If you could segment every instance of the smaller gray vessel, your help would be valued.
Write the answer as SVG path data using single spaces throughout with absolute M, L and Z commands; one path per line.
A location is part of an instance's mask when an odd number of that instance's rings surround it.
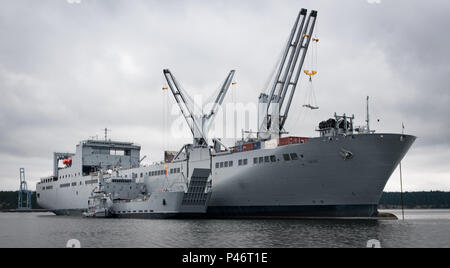
M 211 185 L 210 176 L 211 172 L 210 169 L 205 169 L 195 168 L 189 182 L 182 185 L 171 184 L 163 189 L 148 189 L 145 184 L 134 179 L 127 179 L 122 177 L 118 171 L 99 172 L 99 187 L 93 190 L 88 202 L 89 206 L 88 211 L 83 214 L 86 217 L 105 218 L 105 217 L 128 218 L 181 218 L 198 217 L 207 212 L 207 206 L 210 196 Z
M 83 212 L 82 215 L 83 217 L 102 218 L 110 217 L 112 216 L 111 209 L 112 205 L 112 201 L 109 195 L 107 194 L 102 190 L 98 188 L 95 188 L 92 192 L 90 198 L 89 196 L 88 205 L 89 203 L 87 212 Z

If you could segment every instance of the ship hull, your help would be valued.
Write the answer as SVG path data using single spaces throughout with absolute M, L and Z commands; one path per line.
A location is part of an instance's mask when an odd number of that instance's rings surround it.
M 56 215 L 61 216 L 81 216 L 85 211 L 86 213 L 87 209 L 59 209 L 55 210 L 52 210 L 50 211 Z
M 323 206 L 249 206 L 209 207 L 206 213 L 144 213 L 122 214 L 117 214 L 112 217 L 117 218 L 155 219 L 194 219 L 198 218 L 207 219 L 248 218 L 256 219 L 259 218 L 319 218 L 359 218 L 357 217 L 369 218 L 378 216 L 377 205 L 327 205 Z M 50 211 L 59 216 L 81 216 L 87 209 L 62 209 Z
M 396 134 L 361 134 L 347 136 L 311 138 L 305 143 L 285 145 L 270 149 L 262 149 L 236 153 L 212 156 L 205 159 L 212 162 L 212 184 L 211 195 L 206 213 L 185 215 L 181 213 L 176 215 L 123 215 L 123 217 L 162 218 L 198 217 L 203 218 L 291 218 L 324 217 L 337 218 L 378 217 L 377 207 L 386 183 L 415 140 L 415 136 Z M 54 209 L 56 214 L 79 214 L 87 209 L 87 198 L 91 190 L 89 186 L 84 190 L 78 189 L 76 193 L 61 188 L 52 198 L 40 203 L 43 208 Z M 276 161 L 272 162 L 254 163 L 254 158 L 275 156 Z M 233 161 L 234 166 L 226 168 L 216 168 L 216 163 Z M 158 188 L 158 182 L 149 178 L 147 184 L 148 189 Z M 286 161 L 283 156 L 296 153 L 298 159 Z M 238 160 L 247 159 L 247 165 L 238 165 Z M 352 157 L 344 157 L 349 151 Z M 139 172 L 139 168 L 132 171 Z
M 217 206 L 208 208 L 207 218 L 300 218 L 298 219 L 307 218 L 370 218 L 378 216 L 377 205 L 330 205 L 314 206 L 252 206 L 230 207 L 221 207 Z
M 215 170 L 211 200 L 208 209 L 208 214 L 213 217 L 368 217 L 374 217 L 378 216 L 377 207 L 385 186 L 390 177 L 414 141 L 414 136 L 395 134 L 372 134 L 330 138 L 326 137 L 309 139 L 306 143 L 278 147 L 271 150 L 259 150 L 241 153 L 240 158 L 248 158 L 249 164 L 238 171 L 229 169 L 225 171 Z M 275 155 L 277 160 L 273 163 L 253 164 L 253 158 Z M 298 160 L 285 161 L 282 155 L 296 153 Z M 344 152 L 351 152 L 352 158 L 344 158 Z

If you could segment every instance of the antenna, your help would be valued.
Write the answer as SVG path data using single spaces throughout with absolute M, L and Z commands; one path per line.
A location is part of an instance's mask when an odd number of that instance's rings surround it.
M 105 142 L 108 141 L 108 131 L 112 131 L 110 129 L 106 128 L 105 128 L 101 130 L 105 131 L 104 132 Z
M 404 199 L 403 194 L 404 196 L 403 189 L 403 184 L 402 167 L 402 163 L 400 160 L 399 167 L 400 181 L 400 185 L 401 193 L 400 191 L 401 200 L 402 218 L 403 222 L 405 220 L 404 207 Z M 402 135 L 404 135 L 404 124 L 402 121 Z
M 366 108 L 366 112 L 367 120 L 366 118 L 367 128 L 367 132 L 370 133 L 370 127 L 369 122 L 370 124 L 369 108 L 369 96 L 367 96 Z

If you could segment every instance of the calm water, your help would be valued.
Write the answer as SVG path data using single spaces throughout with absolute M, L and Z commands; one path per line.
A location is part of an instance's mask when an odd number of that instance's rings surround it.
M 122 219 L 88 219 L 73 217 L 55 216 L 51 214 L 41 213 L 22 214 L 16 213 L 0 213 L 0 247 L 64 247 L 69 239 L 77 239 L 81 241 L 82 247 L 365 247 L 368 239 L 378 239 L 384 247 L 450 247 L 450 210 L 406 210 L 406 221 L 342 221 L 284 220 L 144 220 Z M 400 217 L 402 212 L 395 210 L 389 211 Z

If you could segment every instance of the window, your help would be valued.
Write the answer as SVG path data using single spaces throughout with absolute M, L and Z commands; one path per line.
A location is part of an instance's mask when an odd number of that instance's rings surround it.
M 229 162 L 227 161 L 224 162 L 224 167 L 226 167 L 227 169 Z
M 244 165 L 247 165 L 248 163 L 248 159 L 244 159 L 243 161 Z
M 283 157 L 285 161 L 290 161 L 290 157 L 289 154 L 283 154 Z
M 267 164 L 270 160 L 269 156 L 265 156 L 264 159 L 264 160 Z
M 290 155 L 292 160 L 298 160 L 298 157 L 296 153 L 291 153 Z
M 238 161 L 238 165 L 241 166 L 242 164 L 242 159 L 239 159 Z
M 264 159 L 263 157 L 259 157 L 259 163 L 263 163 Z
M 256 158 L 253 158 L 253 162 L 254 164 L 258 164 L 258 158 L 254 157 Z
M 110 155 L 114 155 L 123 156 L 125 155 L 125 151 L 123 150 L 116 150 L 112 149 L 111 151 L 110 149 Z
M 177 168 L 176 172 L 179 173 L 181 172 L 181 169 L 179 168 Z
M 70 183 L 66 183 L 68 184 L 62 184 L 61 183 L 60 188 L 63 188 L 70 187 Z
M 220 162 L 220 168 L 223 168 L 224 167 L 224 163 L 222 162 Z
M 96 180 L 87 180 L 85 181 L 85 185 L 95 184 L 98 183 L 98 180 L 94 179 Z
M 273 155 L 271 156 L 270 157 L 271 162 L 276 162 L 276 157 Z
M 220 163 L 218 161 L 216 164 L 216 168 L 219 168 Z
M 233 161 L 229 161 L 229 167 L 232 167 L 233 165 Z

